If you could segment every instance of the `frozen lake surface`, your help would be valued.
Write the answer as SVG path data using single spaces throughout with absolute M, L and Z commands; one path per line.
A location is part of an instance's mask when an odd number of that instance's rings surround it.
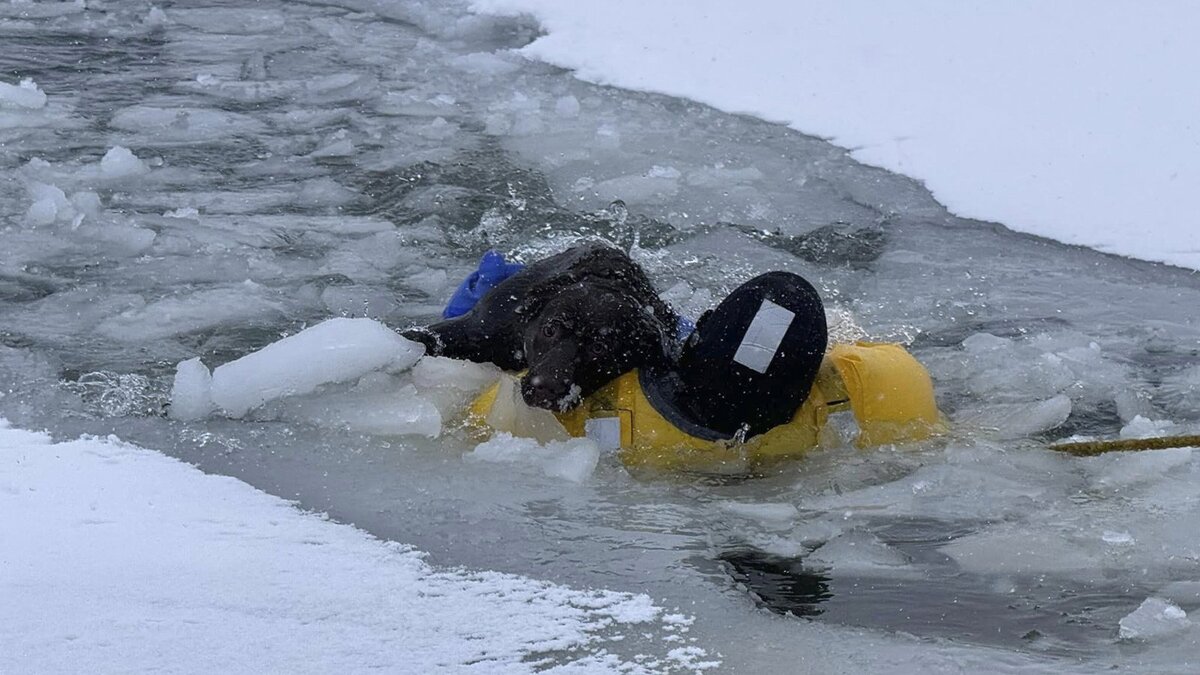
M 679 99 L 596 86 L 510 52 L 538 36 L 530 20 L 472 15 L 455 3 L 345 1 L 151 5 L 137 2 L 11 4 L 0 9 L 0 185 L 0 418 L 62 438 L 110 433 L 428 553 L 428 563 L 511 573 L 575 587 L 635 592 L 696 617 L 689 633 L 730 671 L 1094 671 L 1112 666 L 1143 672 L 1194 672 L 1198 630 L 1186 617 L 1200 606 L 1200 458 L 1187 449 L 1076 459 L 1047 452 L 1045 443 L 1067 437 L 1195 433 L 1200 423 L 1200 282 L 1195 273 L 1056 243 L 950 214 L 919 182 L 856 162 L 844 149 L 791 129 Z M 216 367 L 330 317 L 372 317 L 397 328 L 430 321 L 482 251 L 491 246 L 531 259 L 594 235 L 631 248 L 672 303 L 697 314 L 754 274 L 775 268 L 800 272 L 823 293 L 838 336 L 904 341 L 930 369 L 955 433 L 935 443 L 862 452 L 839 442 L 770 477 L 635 480 L 609 455 L 584 474 L 547 472 L 541 448 L 485 448 L 449 421 L 423 436 L 367 433 L 327 398 L 262 410 L 244 419 L 172 420 L 164 414 L 176 363 L 196 357 Z M 354 390 L 325 392 L 361 406 L 378 403 L 361 381 Z

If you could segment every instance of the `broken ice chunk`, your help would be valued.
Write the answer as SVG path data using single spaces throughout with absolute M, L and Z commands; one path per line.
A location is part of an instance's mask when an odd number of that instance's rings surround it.
M 1119 638 L 1123 640 L 1133 640 L 1150 641 L 1169 636 L 1188 629 L 1192 624 L 1185 611 L 1173 603 L 1157 597 L 1149 597 L 1135 611 L 1127 615 L 1119 621 Z
M 990 431 L 996 438 L 1003 439 L 1023 438 L 1056 428 L 1065 422 L 1072 410 L 1072 400 L 1067 396 L 1061 394 L 1045 400 L 1026 403 L 992 404 L 982 408 L 964 410 L 955 415 L 955 420 L 960 423 L 984 431 Z
M 598 463 L 600 452 L 599 447 L 592 441 L 586 438 L 574 438 L 564 441 L 551 441 L 541 445 L 536 439 L 515 437 L 506 433 L 497 433 L 492 439 L 480 444 L 464 457 L 470 461 L 483 461 L 497 463 L 509 463 L 537 468 L 545 475 L 578 483 L 582 482 L 592 475 Z
M 354 380 L 372 371 L 381 369 L 402 370 L 412 366 L 423 354 L 424 346 L 402 337 L 383 324 L 369 319 L 334 318 L 271 344 L 258 351 L 219 367 L 213 372 L 212 401 L 231 417 L 240 418 L 250 410 L 277 398 L 309 393 L 324 384 Z
M 211 395 L 212 377 L 208 369 L 198 357 L 178 363 L 176 370 L 168 415 L 173 419 L 184 421 L 196 421 L 206 418 L 214 409 Z
M 109 149 L 100 161 L 100 173 L 103 178 L 113 179 L 131 177 L 145 174 L 150 171 L 149 166 L 128 149 L 119 145 Z
M 897 571 L 905 570 L 911 563 L 911 559 L 903 552 L 890 546 L 877 538 L 869 532 L 855 530 L 838 535 L 830 540 L 805 559 L 805 563 L 810 566 L 835 570 L 842 573 L 851 571 L 858 572 L 868 571 L 877 573 L 884 570 Z
M 32 110 L 42 109 L 46 106 L 47 95 L 29 78 L 21 80 L 17 86 L 0 81 L 0 108 Z
M 578 116 L 581 108 L 580 103 L 577 98 L 571 95 L 567 95 L 557 99 L 555 103 L 555 111 L 558 116 L 564 118 L 574 118 Z
M 271 402 L 254 415 L 256 419 L 272 419 L 375 435 L 421 435 L 435 439 L 442 433 L 442 415 L 431 401 L 423 397 L 410 384 L 378 391 L 357 387 L 353 390 L 287 398 Z

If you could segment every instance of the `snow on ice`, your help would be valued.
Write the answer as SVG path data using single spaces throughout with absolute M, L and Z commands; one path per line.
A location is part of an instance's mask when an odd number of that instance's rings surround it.
M 866 0 L 839 2 L 756 0 L 740 3 L 711 0 L 689 3 L 685 12 L 672 3 L 646 3 L 639 0 L 559 2 L 552 0 L 473 0 L 478 12 L 533 15 L 546 33 L 520 52 L 568 69 L 587 81 L 690 98 L 724 110 L 785 122 L 800 131 L 832 139 L 862 161 L 921 179 L 946 206 L 960 215 L 996 221 L 1018 230 L 1132 256 L 1200 269 L 1192 189 L 1200 180 L 1200 128 L 1193 123 L 1200 105 L 1200 91 L 1177 75 L 1200 65 L 1193 35 L 1200 8 L 1186 0 L 1156 3 L 1151 10 L 1136 0 L 1043 2 L 1020 0 L 993 7 L 947 0 L 924 0 L 884 5 Z M 669 194 L 669 180 L 641 188 Z M 620 186 L 631 190 L 638 181 L 630 176 Z M 930 38 L 930 26 L 942 27 Z
M 53 443 L 46 435 L 13 429 L 0 419 L 0 564 L 6 572 L 0 578 L 0 672 L 203 672 L 352 672 L 367 667 L 389 672 L 425 673 L 466 671 L 533 673 L 553 661 L 573 672 L 646 672 L 610 651 L 625 631 L 659 635 L 661 662 L 718 665 L 701 647 L 686 660 L 668 654 L 679 645 L 662 639 L 676 632 L 679 617 L 665 613 L 646 596 L 600 590 L 580 590 L 512 575 L 430 567 L 420 553 L 311 514 L 231 478 L 205 474 L 177 460 L 109 438 Z

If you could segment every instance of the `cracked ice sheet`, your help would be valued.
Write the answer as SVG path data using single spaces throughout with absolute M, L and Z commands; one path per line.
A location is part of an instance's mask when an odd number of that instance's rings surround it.
M 309 513 L 232 478 L 205 474 L 181 461 L 110 438 L 54 443 L 43 434 L 13 429 L 0 418 L 0 573 L 0 672 L 142 672 L 150 670 L 205 672 L 342 672 L 378 668 L 386 672 L 531 672 L 555 665 L 576 672 L 651 672 L 716 665 L 702 654 L 680 652 L 676 615 L 662 612 L 647 596 L 600 590 L 578 590 L 515 575 L 430 567 L 418 552 Z M 621 656 L 621 633 L 654 637 L 637 646 L 636 662 Z

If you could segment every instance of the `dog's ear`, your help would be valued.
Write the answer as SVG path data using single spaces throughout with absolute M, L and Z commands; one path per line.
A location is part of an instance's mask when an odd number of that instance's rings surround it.
M 514 309 L 514 313 L 522 317 L 524 321 L 529 321 L 541 314 L 546 304 L 558 293 L 565 289 L 569 284 L 559 283 L 559 279 L 551 278 L 531 284 L 519 302 Z
M 639 311 L 635 322 L 636 328 L 636 334 L 635 343 L 637 347 L 639 367 L 648 368 L 663 368 L 668 367 L 673 363 L 674 343 L 673 334 L 656 315 L 648 311 Z

